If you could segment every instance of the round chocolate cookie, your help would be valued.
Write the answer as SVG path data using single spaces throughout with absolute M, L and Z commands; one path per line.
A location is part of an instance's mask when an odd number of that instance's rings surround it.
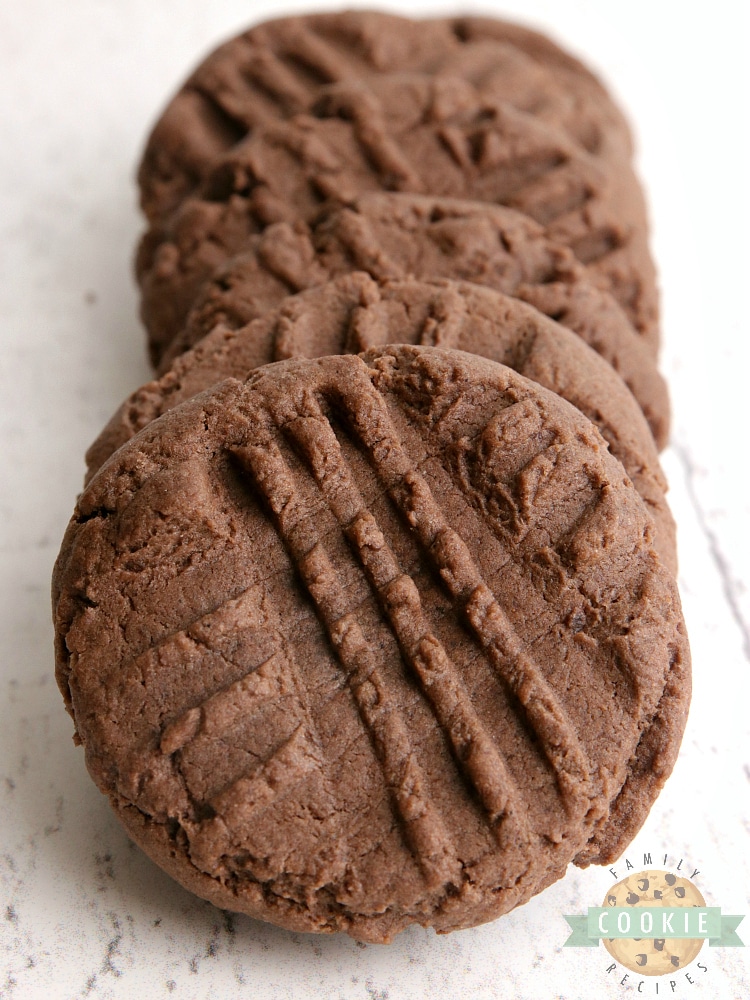
M 153 220 L 170 213 L 203 179 L 217 158 L 260 125 L 309 110 L 321 85 L 369 78 L 382 73 L 405 71 L 462 73 L 485 90 L 560 126 L 590 152 L 614 159 L 628 158 L 632 148 L 627 124 L 598 81 L 550 42 L 540 45 L 537 36 L 501 22 L 493 22 L 493 31 L 482 30 L 470 19 L 455 22 L 442 19 L 416 21 L 384 13 L 349 11 L 284 18 L 259 24 L 215 49 L 194 71 L 167 106 L 149 137 L 139 171 L 143 211 Z
M 301 931 L 345 931 L 359 939 L 384 942 L 413 922 L 445 932 L 496 918 L 560 877 L 608 818 L 673 666 L 689 657 L 676 588 L 651 545 L 650 515 L 594 426 L 571 405 L 505 367 L 461 352 L 398 345 L 365 355 L 289 361 L 264 367 L 243 382 L 228 380 L 167 413 L 117 452 L 81 495 L 57 561 L 53 585 L 58 681 L 92 775 L 135 840 L 167 871 L 213 903 Z
M 463 200 L 381 192 L 365 194 L 346 207 L 328 206 L 308 225 L 279 222 L 254 235 L 231 229 L 232 213 L 214 212 L 216 206 L 195 202 L 181 215 L 172 240 L 162 244 L 150 268 L 141 274 L 142 313 L 155 341 L 170 344 L 162 359 L 162 370 L 220 323 L 237 328 L 277 306 L 285 296 L 323 283 L 330 278 L 354 270 L 366 271 L 378 279 L 451 278 L 475 282 L 523 299 L 572 330 L 616 369 L 640 403 L 659 448 L 668 442 L 669 395 L 648 348 L 613 298 L 599 288 L 569 249 L 550 242 L 541 226 L 521 213 L 499 206 Z M 220 260 L 239 245 L 247 248 L 218 267 Z
M 364 273 L 355 272 L 284 300 L 281 305 L 236 332 L 220 327 L 179 358 L 162 378 L 139 389 L 125 401 L 86 454 L 90 478 L 118 447 L 163 412 L 227 377 L 241 378 L 260 365 L 292 357 L 312 357 L 359 352 L 391 343 L 434 345 L 467 351 L 505 364 L 567 399 L 595 423 L 654 515 L 657 547 L 669 568 L 676 569 L 674 524 L 664 497 L 666 485 L 649 429 L 635 401 L 615 372 L 577 337 L 524 302 L 474 284 L 450 282 L 374 281 Z
M 548 238 L 571 248 L 580 262 L 588 265 L 593 278 L 613 294 L 655 357 L 658 341 L 655 276 L 647 245 L 645 212 L 641 191 L 630 169 L 606 169 L 558 130 L 510 106 L 485 100 L 465 80 L 413 74 L 380 76 L 366 87 L 359 83 L 320 88 L 318 101 L 308 114 L 260 128 L 217 163 L 208 176 L 199 197 L 186 199 L 172 218 L 151 227 L 142 241 L 136 264 L 138 278 L 158 287 L 161 275 L 184 268 L 186 284 L 244 247 L 249 237 L 276 222 L 311 223 L 325 201 L 349 205 L 365 192 L 386 190 L 462 198 L 514 207 L 546 227 Z M 152 328 L 150 347 L 156 365 L 170 345 L 162 340 L 170 332 Z

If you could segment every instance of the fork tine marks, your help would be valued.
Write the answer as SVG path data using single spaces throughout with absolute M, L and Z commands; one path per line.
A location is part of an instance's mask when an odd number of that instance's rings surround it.
M 498 675 L 518 699 L 554 770 L 566 807 L 574 816 L 586 811 L 591 776 L 587 754 L 561 703 L 546 680 L 540 667 L 525 653 L 510 621 L 483 579 L 464 542 L 444 521 L 438 510 L 431 509 L 434 499 L 423 511 L 418 504 L 410 503 L 408 508 L 415 518 L 415 526 L 451 595 L 460 607 Z M 423 480 L 418 492 L 429 489 Z
M 352 73 L 346 59 L 342 57 L 341 53 L 318 33 L 303 23 L 299 23 L 285 41 L 280 53 L 288 61 L 296 62 L 316 74 L 321 82 L 330 83 L 345 79 Z
M 305 109 L 309 101 L 309 94 L 307 88 L 301 84 L 298 78 L 271 49 L 260 46 L 252 46 L 242 67 L 243 74 L 252 85 L 248 89 L 254 98 L 256 89 L 276 102 L 284 112 L 299 112 Z
M 558 700 L 545 680 L 537 664 L 523 652 L 510 622 L 487 586 L 482 583 L 475 589 L 465 607 L 465 614 L 486 650 L 495 668 L 519 700 L 554 769 L 566 809 L 573 816 L 585 813 L 588 807 L 588 792 L 591 782 L 589 762 L 576 732 Z
M 370 383 L 368 412 L 375 420 L 366 424 L 347 406 L 350 427 L 367 450 L 381 479 L 390 486 L 390 495 L 415 532 L 458 607 L 464 614 L 497 674 L 518 700 L 529 722 L 539 739 L 549 762 L 554 769 L 566 809 L 574 816 L 586 811 L 591 779 L 588 757 L 574 727 L 538 665 L 525 653 L 512 625 L 485 582 L 465 543 L 449 526 L 425 479 L 413 467 L 397 435 L 378 391 Z
M 323 766 L 315 747 L 307 732 L 307 724 L 303 721 L 294 731 L 271 755 L 248 774 L 244 774 L 213 795 L 208 804 L 213 815 L 197 822 L 185 824 L 189 833 L 191 858 L 196 865 L 207 871 L 215 870 L 222 858 L 233 853 L 239 843 L 252 843 L 255 823 L 260 812 L 272 807 L 313 775 L 322 773 Z M 273 860 L 268 858 L 265 863 L 273 865 Z
M 301 723 L 294 732 L 275 753 L 250 774 L 238 778 L 230 785 L 212 797 L 211 804 L 217 814 L 222 815 L 228 826 L 234 827 L 247 820 L 248 816 L 259 809 L 267 807 L 314 771 L 319 769 L 321 765 L 305 732 L 305 724 Z M 239 823 L 232 823 L 233 810 L 239 813 Z
M 376 650 L 369 644 L 363 633 L 350 598 L 317 533 L 313 520 L 296 496 L 292 474 L 275 442 L 269 437 L 262 446 L 237 447 L 233 452 L 261 490 L 274 516 L 281 538 L 287 546 L 331 639 L 364 725 L 370 733 L 382 771 L 408 842 L 412 847 L 428 884 L 461 883 L 461 871 L 455 849 L 441 816 L 429 796 L 429 785 L 415 756 L 407 726 L 383 677 Z
M 225 728 L 231 718 L 242 716 L 246 718 L 255 713 L 268 701 L 282 696 L 287 686 L 283 675 L 278 669 L 284 665 L 283 657 L 276 653 L 262 664 L 224 689 L 211 696 L 200 705 L 190 708 L 166 727 L 161 737 L 160 746 L 162 753 L 169 754 L 185 747 L 202 731 L 213 728 Z
M 498 836 L 500 820 L 510 819 L 518 836 L 530 837 L 518 792 L 503 760 L 472 704 L 458 671 L 441 644 L 431 631 L 425 618 L 418 589 L 411 577 L 401 571 L 397 561 L 373 515 L 367 510 L 345 462 L 336 435 L 319 408 L 315 414 L 293 420 L 286 428 L 303 451 L 332 512 L 339 522 L 379 599 L 405 657 L 418 676 L 425 696 L 439 724 L 448 737 L 464 774 L 473 786 Z

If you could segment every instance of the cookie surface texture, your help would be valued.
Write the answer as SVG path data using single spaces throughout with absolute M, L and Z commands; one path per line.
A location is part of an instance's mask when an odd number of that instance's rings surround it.
M 362 940 L 385 941 L 413 922 L 447 931 L 495 918 L 553 882 L 605 827 L 676 662 L 689 662 L 676 589 L 653 548 L 645 505 L 592 424 L 564 401 L 503 366 L 456 351 L 404 346 L 353 356 L 288 361 L 265 367 L 242 383 L 231 379 L 171 410 L 117 452 L 83 492 L 63 543 L 53 581 L 59 680 L 91 773 L 134 838 L 162 866 L 190 888 L 221 906 L 299 930 L 344 931 Z
M 401 343 L 456 348 L 505 364 L 568 400 L 594 422 L 642 496 L 655 520 L 657 548 L 668 566 L 676 570 L 674 523 L 665 500 L 666 484 L 647 424 L 623 382 L 600 357 L 566 329 L 523 302 L 471 283 L 446 281 L 374 281 L 363 273 L 352 273 L 290 298 L 243 328 L 231 330 L 221 326 L 179 358 L 161 378 L 140 388 L 122 404 L 87 453 L 89 479 L 118 447 L 162 413 L 227 377 L 244 378 L 254 367 L 289 358 L 358 353 L 386 344 Z
M 169 213 L 202 181 L 215 159 L 260 126 L 309 110 L 321 85 L 368 79 L 378 74 L 409 71 L 459 74 L 471 80 L 487 94 L 496 94 L 560 126 L 588 151 L 615 160 L 628 158 L 632 148 L 627 124 L 602 87 L 582 68 L 550 42 L 544 48 L 532 35 L 500 22 L 491 22 L 493 30 L 469 20 L 463 23 L 439 19 L 417 21 L 383 13 L 351 11 L 284 18 L 259 24 L 218 47 L 194 71 L 166 107 L 149 137 L 139 171 L 142 205 L 151 220 Z
M 468 199 L 515 208 L 546 228 L 549 239 L 570 248 L 580 262 L 587 265 L 596 281 L 614 296 L 653 355 L 658 347 L 658 314 L 654 273 L 647 242 L 647 228 L 642 193 L 630 169 L 607 167 L 555 127 L 500 101 L 483 98 L 469 82 L 457 77 L 436 78 L 423 74 L 394 74 L 377 77 L 366 85 L 359 82 L 321 87 L 318 99 L 308 113 L 256 129 L 251 135 L 215 161 L 202 186 L 169 217 L 154 224 L 144 238 L 136 263 L 140 281 L 183 265 L 187 255 L 191 268 L 208 277 L 216 259 L 242 251 L 244 240 L 276 222 L 311 223 L 325 202 L 349 204 L 366 192 L 391 191 Z M 152 329 L 150 347 L 156 365 L 169 345 L 162 330 Z M 189 253 L 178 251 L 185 240 Z M 150 308 L 147 303 L 143 317 L 148 321 Z
M 479 283 L 528 302 L 572 330 L 613 366 L 637 398 L 659 447 L 666 445 L 669 425 L 669 403 L 665 384 L 656 368 L 652 353 L 613 297 L 602 289 L 568 249 L 549 240 L 543 228 L 527 216 L 505 207 L 464 200 L 379 192 L 363 195 L 347 208 L 331 206 L 321 211 L 309 226 L 280 222 L 249 236 L 228 205 L 228 211 L 194 201 L 181 213 L 172 238 L 163 242 L 150 267 L 141 273 L 142 313 L 155 341 L 170 344 L 162 358 L 162 369 L 220 323 L 237 328 L 277 306 L 285 296 L 322 284 L 332 277 L 359 269 L 378 279 L 457 279 Z

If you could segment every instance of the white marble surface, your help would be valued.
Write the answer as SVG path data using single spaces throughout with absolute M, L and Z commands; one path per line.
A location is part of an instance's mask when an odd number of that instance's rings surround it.
M 159 105 L 200 53 L 247 22 L 273 13 L 272 4 L 186 0 L 28 0 L 0 6 L 0 321 L 3 327 L 0 360 L 0 547 L 2 551 L 0 749 L 0 998 L 293 997 L 371 1000 L 452 997 L 580 999 L 637 996 L 632 974 L 623 987 L 609 973 L 603 951 L 562 950 L 568 930 L 562 916 L 598 904 L 613 879 L 605 869 L 577 870 L 524 907 L 494 924 L 440 938 L 419 928 L 405 933 L 391 947 L 360 946 L 347 939 L 296 935 L 215 910 L 172 883 L 131 845 L 88 778 L 54 682 L 48 590 L 51 566 L 81 482 L 84 450 L 121 397 L 149 376 L 130 271 L 132 249 L 140 228 L 132 179 L 141 143 Z M 686 736 L 677 769 L 627 856 L 639 866 L 645 850 L 701 871 L 695 881 L 710 903 L 730 913 L 750 913 L 750 763 L 748 681 L 750 650 L 748 430 L 748 242 L 747 19 L 739 2 L 716 0 L 697 13 L 666 0 L 597 3 L 569 0 L 508 0 L 501 11 L 551 30 L 600 69 L 638 125 L 641 171 L 648 190 L 664 293 L 664 367 L 675 403 L 673 444 L 663 456 L 680 533 L 680 583 L 693 649 L 695 694 Z M 659 995 L 734 1000 L 750 996 L 749 950 L 704 948 L 694 984 L 662 982 Z M 433 13 L 435 5 L 412 3 L 413 13 Z M 643 995 L 654 995 L 654 981 L 646 981 Z M 750 942 L 750 918 L 739 933 Z

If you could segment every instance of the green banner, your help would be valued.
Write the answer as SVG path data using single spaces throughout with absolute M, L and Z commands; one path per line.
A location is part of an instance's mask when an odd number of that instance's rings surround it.
M 743 915 L 722 915 L 719 907 L 589 907 L 586 915 L 563 915 L 573 932 L 563 945 L 569 947 L 596 947 L 600 939 L 708 939 L 710 947 L 744 947 L 743 943 L 736 932 L 739 923 L 744 919 Z
M 588 937 L 588 919 L 586 915 L 564 915 L 564 918 L 572 929 L 572 933 L 564 943 L 563 947 L 598 947 L 599 943 L 599 937 L 592 939 Z
M 709 938 L 709 947 L 744 947 L 744 944 L 736 932 L 736 929 L 744 918 L 744 915 L 722 915 L 721 921 L 721 935 L 717 938 Z

